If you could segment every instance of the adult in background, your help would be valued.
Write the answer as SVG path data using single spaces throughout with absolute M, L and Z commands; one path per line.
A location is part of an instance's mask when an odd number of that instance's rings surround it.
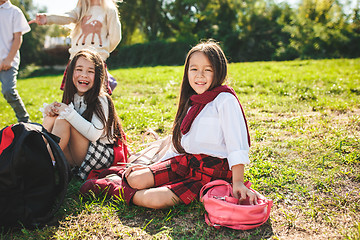
M 11 2 L 7 0 L 0 0 L 0 80 L 2 84 L 2 93 L 4 97 L 13 109 L 16 115 L 18 122 L 29 122 L 29 115 L 21 98 L 16 89 L 16 85 L 18 72 L 18 68 L 20 63 L 20 55 L 19 50 L 22 43 L 22 35 L 30 31 L 31 30 L 23 13 L 19 8 L 11 4 Z

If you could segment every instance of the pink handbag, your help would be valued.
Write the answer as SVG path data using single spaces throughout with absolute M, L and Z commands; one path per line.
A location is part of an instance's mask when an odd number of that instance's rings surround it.
M 268 220 L 273 202 L 267 199 L 258 199 L 258 205 L 250 205 L 248 198 L 239 203 L 239 199 L 233 197 L 233 193 L 231 184 L 223 180 L 215 180 L 204 185 L 200 192 L 200 199 L 203 203 L 206 211 L 205 216 L 205 220 L 207 224 L 216 228 L 220 228 L 222 226 L 239 230 L 246 230 L 255 228 L 262 225 Z M 250 188 L 251 184 L 250 182 L 245 182 L 245 186 L 249 188 L 252 192 L 257 192 Z

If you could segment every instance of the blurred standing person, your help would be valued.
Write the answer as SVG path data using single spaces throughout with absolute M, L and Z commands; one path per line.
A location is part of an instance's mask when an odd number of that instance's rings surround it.
M 40 25 L 54 24 L 65 25 L 73 23 L 76 25 L 75 26 L 71 33 L 71 46 L 69 50 L 70 54 L 70 61 L 74 56 L 75 54 L 81 50 L 87 49 L 97 52 L 105 63 L 110 54 L 117 46 L 121 40 L 121 25 L 119 17 L 119 13 L 117 7 L 117 2 L 122 2 L 122 0 L 78 0 L 76 8 L 63 14 L 38 13 L 35 19 L 28 23 L 36 23 Z M 107 70 L 108 79 L 106 79 L 105 84 L 107 88 L 107 91 L 110 95 L 118 83 L 116 81 Z M 67 69 L 66 67 L 63 79 L 60 89 L 64 90 Z
M 0 0 L 0 79 L 2 86 L 2 93 L 4 97 L 13 109 L 16 115 L 18 122 L 29 122 L 29 115 L 21 98 L 16 89 L 17 78 L 20 61 L 20 55 L 19 50 L 22 43 L 22 35 L 30 31 L 31 30 L 23 13 L 19 8 L 11 4 L 11 2 L 7 0 Z

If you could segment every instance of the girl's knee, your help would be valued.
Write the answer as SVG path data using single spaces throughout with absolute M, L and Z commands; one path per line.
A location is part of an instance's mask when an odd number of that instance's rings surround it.
M 66 131 L 66 132 L 70 131 L 71 127 L 71 125 L 67 120 L 59 118 L 60 117 L 56 117 L 56 119 L 55 119 L 53 124 L 53 128 L 57 129 L 61 131 Z
M 136 171 L 130 173 L 126 179 L 128 183 L 132 188 L 137 189 L 146 189 L 151 187 L 154 185 L 154 181 L 153 176 L 149 168 L 145 169 Z

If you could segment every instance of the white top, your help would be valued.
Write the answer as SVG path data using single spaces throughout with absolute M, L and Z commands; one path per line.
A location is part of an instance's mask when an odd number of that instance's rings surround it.
M 3 61 L 8 55 L 12 45 L 13 41 L 13 34 L 19 32 L 23 34 L 27 33 L 31 30 L 29 25 L 24 15 L 21 10 L 17 7 L 11 4 L 9 0 L 0 6 L 0 61 Z M 18 68 L 20 61 L 20 54 L 18 50 L 11 64 L 12 67 Z
M 88 121 L 80 115 L 86 110 L 87 106 L 84 101 L 84 96 L 80 96 L 76 93 L 74 96 L 74 102 L 69 104 L 69 107 L 66 108 L 65 111 L 60 112 L 59 117 L 65 119 L 78 131 L 85 137 L 90 141 L 95 142 L 99 139 L 101 143 L 112 144 L 114 140 L 109 141 L 105 135 L 105 128 L 104 126 L 96 114 L 93 115 L 91 122 Z M 107 121 L 108 119 L 109 112 L 108 109 L 108 102 L 106 96 L 99 96 L 100 101 L 103 109 Z
M 231 170 L 232 166 L 239 164 L 249 164 L 249 156 L 248 158 L 249 147 L 247 130 L 245 120 L 238 102 L 236 98 L 230 93 L 222 92 L 213 101 L 207 104 L 194 120 L 188 133 L 182 136 L 181 143 L 182 146 L 187 153 L 196 154 L 204 154 L 221 158 L 227 158 L 230 170 Z M 161 159 L 164 160 L 180 154 L 170 151 Z
M 110 53 L 114 50 L 121 40 L 121 24 L 117 13 L 115 9 L 109 9 L 106 11 L 100 6 L 92 6 L 82 21 L 80 23 L 80 8 L 76 8 L 71 11 L 64 14 L 46 14 L 47 18 L 47 24 L 58 24 L 62 25 L 74 23 L 79 27 L 79 31 L 76 31 L 77 28 L 72 32 L 70 54 L 70 59 L 72 59 L 77 52 L 84 49 L 88 49 L 96 51 L 104 61 L 109 57 Z

